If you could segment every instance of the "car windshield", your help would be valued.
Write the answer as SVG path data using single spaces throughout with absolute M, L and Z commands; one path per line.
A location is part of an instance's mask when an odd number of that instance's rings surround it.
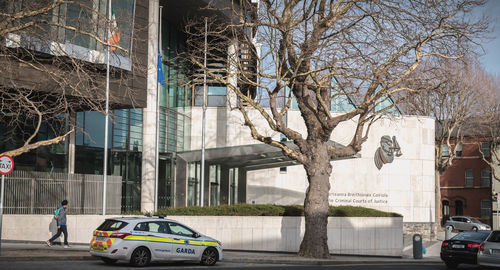
M 470 218 L 471 222 L 476 223 L 482 223 L 480 221 L 474 218 Z
M 485 240 L 488 236 L 490 232 L 462 232 L 451 238 L 453 240 L 461 240 L 476 241 L 481 242 Z
M 122 221 L 114 220 L 107 220 L 97 228 L 97 230 L 104 231 L 112 231 L 119 230 L 126 226 L 128 223 Z
M 490 237 L 488 239 L 489 242 L 500 242 L 500 231 L 495 231 L 493 232 L 492 232 Z

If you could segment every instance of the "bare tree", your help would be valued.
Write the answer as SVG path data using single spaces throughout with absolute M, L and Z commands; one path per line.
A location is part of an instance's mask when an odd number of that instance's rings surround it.
M 481 93 L 482 98 L 481 102 L 481 106 L 475 119 L 476 121 L 476 127 L 474 130 L 477 137 L 482 137 L 490 142 L 490 149 L 482 149 L 481 145 L 481 141 L 478 141 L 478 147 L 480 150 L 484 161 L 489 165 L 490 165 L 493 179 L 500 181 L 500 77 L 495 77 L 491 75 L 482 73 L 482 80 L 481 81 L 483 86 Z
M 474 42 L 488 28 L 485 22 L 472 20 L 467 17 L 471 10 L 484 1 L 455 0 L 445 1 L 334 1 L 319 0 L 303 1 L 293 0 L 285 1 L 262 0 L 257 8 L 246 1 L 240 1 L 230 10 L 223 10 L 223 14 L 232 14 L 226 23 L 220 18 L 210 20 L 208 31 L 208 65 L 203 64 L 203 47 L 204 22 L 192 19 L 185 30 L 189 34 L 188 47 L 189 70 L 207 71 L 210 81 L 228 86 L 237 96 L 240 102 L 233 105 L 241 112 L 253 138 L 281 149 L 285 155 L 301 163 L 305 169 L 309 184 L 304 202 L 305 210 L 305 234 L 300 247 L 299 256 L 324 258 L 330 255 L 327 243 L 327 227 L 329 208 L 328 200 L 332 168 L 330 160 L 354 155 L 360 151 L 363 143 L 367 140 L 371 124 L 395 105 L 390 105 L 381 109 L 379 105 L 392 95 L 396 103 L 407 97 L 406 93 L 420 90 L 401 85 L 403 80 L 412 74 L 426 58 L 459 58 L 473 48 Z M 357 125 L 349 143 L 344 146 L 328 144 L 332 133 L 342 122 L 355 120 Z M 284 118 L 293 100 L 296 101 L 306 127 L 307 135 L 287 127 Z M 253 112 L 258 112 L 272 130 L 283 134 L 299 148 L 295 149 L 266 135 L 262 128 L 257 126 L 251 116 Z M 357 107 L 342 114 L 333 113 L 330 109 L 331 100 L 346 95 L 356 99 Z M 260 92 L 269 99 L 269 110 L 258 99 Z M 285 103 L 277 101 L 284 92 L 286 97 Z M 256 61 L 258 69 L 252 68 L 252 61 Z M 199 73 L 194 71 L 194 77 L 199 79 Z M 226 65 L 215 65 L 221 61 Z
M 106 67 L 107 34 L 108 24 L 111 33 L 110 44 L 112 66 L 110 80 L 111 88 L 122 94 L 110 96 L 110 104 L 133 104 L 136 96 L 131 85 L 132 77 L 146 69 L 133 59 L 134 55 L 130 50 L 131 37 L 133 30 L 130 23 L 133 8 L 114 8 L 113 12 L 117 15 L 112 22 L 108 20 L 106 3 L 100 4 L 95 1 L 39 0 L 29 1 L 0 1 L 0 123 L 8 129 L 0 138 L 0 147 L 9 151 L 4 153 L 15 157 L 38 147 L 60 143 L 77 127 L 73 117 L 76 112 L 90 110 L 104 112 Z M 42 126 L 48 134 L 41 135 Z
M 456 60 L 450 59 L 433 59 L 422 64 L 416 72 L 406 80 L 405 85 L 417 91 L 408 96 L 405 102 L 400 105 L 407 113 L 430 116 L 436 118 L 435 145 L 435 217 L 436 223 L 440 218 L 441 209 L 440 176 L 452 165 L 465 136 L 472 136 L 472 126 L 477 114 L 485 104 L 483 98 L 485 86 L 484 78 L 485 73 L 477 61 L 470 57 Z

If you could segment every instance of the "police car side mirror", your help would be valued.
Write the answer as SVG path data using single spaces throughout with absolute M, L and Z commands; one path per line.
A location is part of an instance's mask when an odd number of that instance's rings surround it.
M 193 233 L 192 237 L 193 236 L 195 238 L 199 238 L 200 236 L 200 234 L 198 233 Z

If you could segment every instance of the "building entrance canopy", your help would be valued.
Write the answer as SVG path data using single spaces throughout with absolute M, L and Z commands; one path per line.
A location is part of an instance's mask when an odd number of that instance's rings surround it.
M 289 166 L 301 164 L 283 155 L 281 149 L 265 144 L 254 144 L 248 145 L 205 149 L 205 161 L 208 165 L 217 164 L 231 168 L 241 168 L 247 171 Z M 196 162 L 201 160 L 201 150 L 195 150 L 193 151 L 178 152 L 177 157 L 189 162 Z M 335 146 L 343 147 L 343 145 L 330 140 L 328 143 Z M 290 142 L 286 142 L 286 144 L 293 149 L 297 149 L 296 145 Z M 357 154 L 346 158 L 340 158 L 335 160 L 361 157 Z

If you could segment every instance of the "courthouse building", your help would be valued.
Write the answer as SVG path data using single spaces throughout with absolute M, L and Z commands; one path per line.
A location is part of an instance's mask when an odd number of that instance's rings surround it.
M 202 15 L 198 9 L 209 1 L 137 0 L 127 2 L 134 13 L 134 23 L 147 27 L 147 41 L 133 46 L 141 46 L 138 58 L 147 61 L 148 70 L 135 104 L 122 104 L 112 111 L 114 120 L 110 122 L 108 174 L 121 177 L 121 212 L 133 210 L 153 211 L 156 203 L 158 208 L 197 205 L 213 205 L 242 203 L 259 204 L 303 204 L 307 183 L 306 175 L 302 166 L 283 156 L 280 150 L 253 140 L 240 112 L 229 108 L 228 104 L 237 102 L 237 97 L 223 85 L 210 84 L 208 88 L 206 125 L 205 183 L 201 185 L 202 97 L 203 86 L 196 82 L 186 82 L 187 74 L 175 64 L 178 54 L 185 49 L 186 35 L 183 31 L 183 23 L 188 16 Z M 405 115 L 394 109 L 391 113 L 374 123 L 360 153 L 347 159 L 332 160 L 333 170 L 331 178 L 330 204 L 363 206 L 402 214 L 404 223 L 430 225 L 434 220 L 434 120 L 430 118 Z M 80 129 L 59 147 L 44 147 L 16 157 L 16 170 L 56 172 L 70 174 L 103 175 L 104 117 L 100 112 L 78 111 L 75 117 Z M 337 127 L 331 137 L 331 144 L 349 144 L 356 124 L 348 121 Z M 304 132 L 305 126 L 295 103 L 286 115 L 288 127 Z M 342 113 L 356 105 L 348 99 L 337 99 L 330 104 L 333 113 Z M 165 86 L 157 85 L 158 37 L 160 36 Z M 258 126 L 264 127 L 265 121 L 258 119 L 256 112 L 250 112 Z M 156 155 L 156 134 L 157 118 L 159 129 L 158 155 Z M 268 131 L 268 135 L 280 141 L 281 135 Z M 0 145 L 0 151 L 8 150 L 14 145 Z M 163 12 L 159 23 L 160 4 Z M 156 185 L 158 197 L 154 197 Z M 249 1 L 256 5 L 258 1 Z

